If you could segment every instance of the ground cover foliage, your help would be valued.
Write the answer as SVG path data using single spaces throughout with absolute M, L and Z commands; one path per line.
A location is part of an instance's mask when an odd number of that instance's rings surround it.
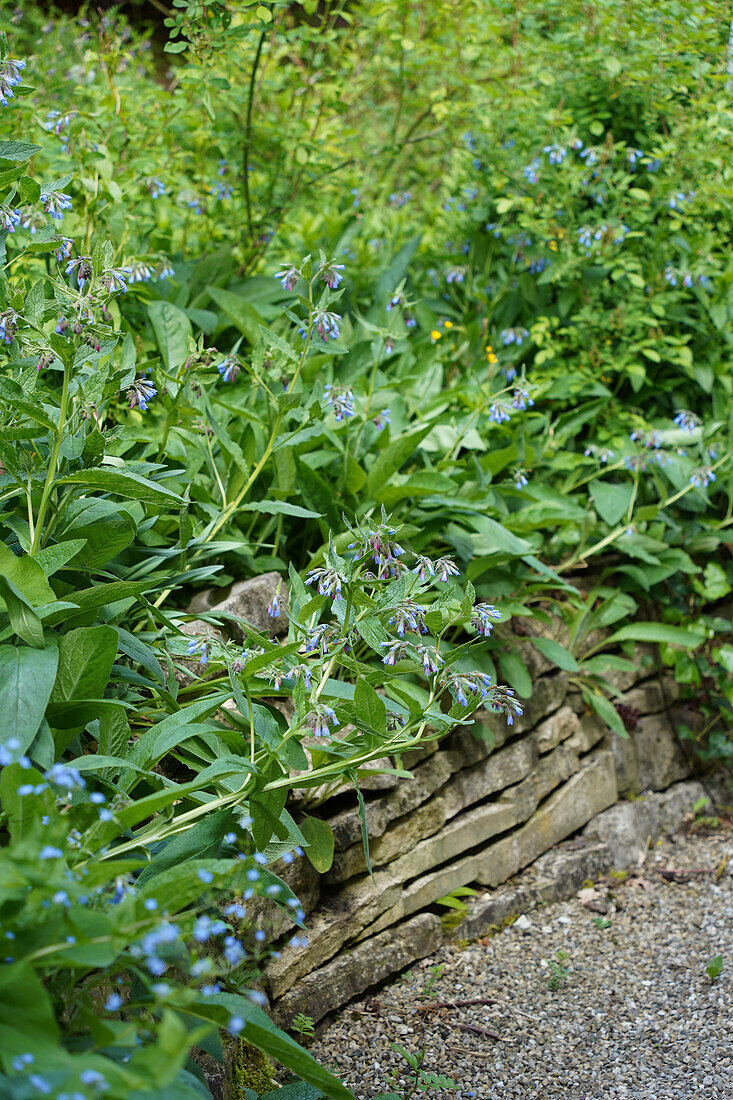
M 665 3 L 515 4 L 291 5 L 175 1 L 163 35 L 129 28 L 121 16 L 52 17 L 30 4 L 7 16 L 0 71 L 5 139 L 0 146 L 3 370 L 0 379 L 0 698 L 10 719 L 1 753 L 3 982 L 0 1041 L 4 1096 L 209 1096 L 192 1049 L 222 1058 L 220 1033 L 247 1038 L 326 1096 L 348 1092 L 267 1018 L 257 986 L 270 950 L 245 908 L 255 892 L 275 896 L 303 924 L 296 898 L 268 867 L 278 858 L 307 858 L 326 870 L 334 844 L 316 809 L 323 792 L 347 778 L 356 786 L 371 762 L 443 733 L 484 704 L 513 721 L 533 685 L 506 623 L 559 615 L 566 631 L 536 643 L 546 658 L 575 677 L 588 703 L 619 733 L 624 727 L 604 674 L 623 666 L 634 640 L 657 642 L 701 715 L 686 732 L 704 759 L 731 756 L 731 582 L 729 150 L 733 97 L 726 78 L 726 5 Z M 283 641 L 246 629 L 244 646 L 181 631 L 192 593 L 272 570 L 288 583 L 270 602 L 272 621 L 289 624 Z M 297 824 L 284 806 L 292 786 L 314 790 L 309 815 Z

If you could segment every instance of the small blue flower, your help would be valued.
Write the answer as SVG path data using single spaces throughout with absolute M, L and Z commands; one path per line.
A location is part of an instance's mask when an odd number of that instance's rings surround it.
M 715 473 L 710 466 L 702 466 L 693 470 L 689 478 L 689 483 L 698 488 L 703 488 L 717 479 Z
M 353 392 L 349 387 L 335 387 L 328 383 L 324 388 L 324 402 L 332 407 L 334 418 L 338 423 L 355 415 L 355 410 Z
M 200 881 L 205 884 L 210 884 L 213 880 L 214 876 L 212 872 L 206 869 L 202 868 L 197 871 L 197 876 Z
M 122 1006 L 122 997 L 117 993 L 111 993 L 108 997 L 105 1003 L 105 1009 L 110 1012 L 117 1012 Z
M 63 858 L 63 854 L 62 850 L 50 845 L 45 845 L 41 850 L 39 854 L 39 860 L 47 860 Z
M 98 1088 L 105 1088 L 109 1086 L 104 1076 L 100 1072 L 90 1069 L 81 1071 L 80 1078 L 83 1084 Z
M 329 728 L 329 724 L 336 726 L 338 725 L 338 720 L 334 710 L 325 704 L 321 703 L 316 703 L 312 708 L 305 722 L 312 728 L 313 736 L 317 738 L 322 737 L 328 737 L 330 733 Z
M 158 177 L 152 177 L 146 181 L 145 185 L 152 199 L 156 199 L 162 196 L 166 193 L 166 186 Z
M 135 380 L 125 393 L 130 403 L 130 409 L 134 409 L 137 406 L 141 412 L 147 411 L 149 403 L 158 393 L 156 388 L 150 380 L 141 377 Z
M 72 201 L 70 196 L 60 191 L 49 190 L 41 193 L 40 200 L 46 213 L 50 215 L 53 220 L 61 220 L 63 216 L 64 211 L 72 208 Z
M 345 265 L 335 263 L 335 261 L 331 261 L 322 267 L 318 273 L 319 277 L 330 289 L 336 289 L 342 281 L 343 277 L 340 273 L 345 269 Z
M 234 379 L 239 373 L 241 369 L 238 360 L 236 356 L 228 356 L 217 364 L 217 370 L 221 375 L 224 381 L 228 383 Z
M 244 1019 L 238 1016 L 231 1016 L 227 1024 L 227 1030 L 231 1035 L 236 1036 L 244 1029 L 245 1025 Z
M 51 1091 L 51 1085 L 42 1077 L 38 1074 L 31 1074 L 28 1079 L 30 1084 L 42 1094 L 49 1094 Z
M 284 290 L 288 291 L 292 291 L 302 276 L 299 270 L 292 266 L 287 266 L 275 274 L 275 278 L 279 279 Z
M 25 1053 L 13 1059 L 12 1066 L 13 1070 L 17 1072 L 21 1072 L 28 1066 L 34 1063 L 34 1055 L 31 1053 Z
M 496 401 L 489 407 L 489 420 L 494 423 L 499 424 L 510 420 L 511 414 L 510 410 L 504 402 Z
M 470 621 L 472 626 L 481 634 L 486 637 L 490 637 L 493 627 L 495 621 L 501 621 L 501 613 L 492 605 L 485 603 L 479 603 L 474 606 Z

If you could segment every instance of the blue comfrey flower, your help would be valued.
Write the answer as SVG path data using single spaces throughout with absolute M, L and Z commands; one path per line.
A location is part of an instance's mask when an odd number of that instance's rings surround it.
M 524 411 L 529 407 L 534 407 L 534 402 L 527 390 L 521 387 L 517 387 L 514 392 L 511 403 L 513 408 L 520 411 Z
M 329 646 L 333 644 L 337 637 L 337 632 L 335 628 L 329 624 L 318 624 L 310 629 L 304 643 L 304 648 L 305 652 L 313 652 L 317 649 L 323 657 L 327 654 Z
M 390 625 L 394 625 L 397 634 L 402 638 L 406 629 L 416 633 L 428 633 L 423 619 L 428 608 L 417 604 L 409 598 L 401 601 L 394 609 L 395 613 L 388 621 Z
M 527 486 L 529 482 L 529 479 L 526 471 L 522 469 L 518 469 L 513 472 L 512 475 L 516 489 L 521 489 Z
M 668 204 L 671 209 L 678 209 L 691 197 L 680 191 L 676 191 L 668 198 Z
M 585 449 L 584 454 L 587 457 L 596 457 L 601 464 L 606 464 L 607 462 L 615 457 L 614 453 L 611 449 L 605 448 L 600 448 L 593 444 L 591 444 Z
M 0 314 L 0 337 L 5 343 L 9 345 L 17 332 L 18 326 L 18 314 L 14 309 L 9 308 Z
M 493 627 L 495 621 L 501 621 L 501 613 L 492 605 L 485 603 L 478 603 L 473 607 L 470 623 L 479 633 L 486 637 L 490 637 Z
M 152 382 L 145 378 L 141 377 L 136 379 L 125 393 L 130 404 L 130 409 L 134 409 L 137 406 L 141 412 L 147 411 L 149 402 L 156 396 L 158 392 Z
M 130 262 L 129 273 L 130 271 L 128 282 L 132 284 L 139 282 L 146 282 L 153 278 L 155 271 L 154 267 L 150 265 L 147 261 L 139 260 L 134 260 Z
M 689 478 L 689 483 L 698 488 L 703 488 L 717 479 L 714 470 L 709 466 L 702 466 L 693 470 Z
M 231 184 L 221 181 L 215 181 L 209 188 L 211 194 L 215 197 L 216 201 L 225 201 L 229 199 L 233 192 L 233 188 Z
M 495 238 L 500 238 L 502 235 L 502 229 L 497 223 L 493 222 L 487 222 L 484 227 L 486 231 L 491 233 Z
M 20 224 L 22 215 L 20 210 L 4 206 L 0 208 L 0 229 L 9 233 L 15 231 L 15 227 Z
M 692 433 L 701 426 L 702 422 L 700 418 L 694 413 L 687 410 L 679 410 L 676 414 L 673 422 L 685 432 Z
M 549 164 L 557 165 L 561 164 L 565 159 L 567 152 L 565 148 L 556 144 L 544 146 L 543 150 L 548 156 Z
M 529 184 L 536 184 L 538 180 L 538 171 L 541 165 L 540 159 L 535 159 L 523 168 L 523 174 Z
M 634 168 L 643 155 L 643 152 L 639 149 L 632 148 L 627 150 L 626 157 L 631 168 Z
M 420 580 L 424 582 L 428 576 L 432 578 L 435 574 L 435 570 L 432 560 L 423 555 L 416 555 L 416 564 L 411 571 L 418 576 Z
M 86 788 L 86 783 L 79 771 L 71 766 L 60 763 L 56 763 L 44 773 L 44 778 L 51 784 L 66 791 L 82 790 Z
M 58 246 L 54 252 L 55 257 L 58 263 L 62 263 L 70 257 L 74 242 L 68 238 L 62 238 Z
M 353 391 L 349 388 L 345 387 L 335 387 L 328 383 L 324 388 L 324 402 L 332 407 L 334 417 L 337 422 L 340 422 L 355 415 Z
M 509 328 L 500 331 L 500 337 L 505 347 L 514 344 L 521 347 L 525 339 L 529 338 L 529 333 L 527 329 L 523 328 Z
M 226 930 L 226 926 L 222 920 L 212 920 L 208 915 L 203 915 L 198 917 L 194 925 L 192 934 L 195 940 L 200 943 L 207 942 L 211 937 L 223 934 Z
M 111 993 L 108 997 L 105 1003 L 105 1009 L 110 1012 L 116 1012 L 121 1008 L 123 1003 L 122 998 L 118 993 Z
M 112 293 L 120 291 L 124 293 L 127 291 L 127 279 L 132 272 L 132 267 L 122 267 L 120 268 L 111 268 L 103 272 L 100 276 L 100 283 L 108 293 Z
M 60 191 L 51 190 L 40 194 L 40 200 L 46 213 L 50 215 L 53 220 L 61 220 L 63 216 L 64 211 L 72 208 L 72 201 L 70 196 Z
M 206 884 L 210 884 L 213 880 L 214 877 L 212 872 L 206 869 L 202 868 L 197 871 L 197 877 L 202 883 Z
M 277 618 L 281 615 L 283 607 L 279 590 L 279 585 L 278 590 L 272 597 L 267 606 L 267 612 L 270 617 Z
M 343 277 L 341 273 L 345 268 L 345 264 L 338 264 L 332 260 L 321 268 L 318 273 L 319 278 L 331 289 L 336 289 L 342 281 Z
M 391 423 L 391 413 L 389 408 L 385 408 L 373 418 L 373 422 L 379 431 L 383 429 L 385 425 Z
M 674 268 L 670 265 L 668 265 L 664 270 L 664 278 L 671 286 L 676 286 L 678 281 L 678 274 Z
M 598 153 L 596 149 L 590 148 L 585 148 L 578 155 L 585 161 L 586 165 L 592 165 L 598 162 Z
M 380 643 L 387 648 L 387 652 L 382 659 L 382 663 L 389 665 L 394 666 L 396 662 L 405 658 L 407 654 L 407 649 L 405 643 L 401 641 L 385 641 Z
M 275 274 L 275 278 L 279 279 L 284 290 L 288 291 L 292 291 L 302 276 L 299 270 L 292 266 L 288 266 Z
M 231 1016 L 226 1026 L 229 1033 L 233 1036 L 238 1036 L 245 1026 L 245 1022 L 243 1018 L 238 1016 Z
M 21 73 L 27 63 L 23 60 L 6 58 L 0 65 L 0 102 L 3 106 L 7 105 L 9 99 L 14 98 L 13 88 L 19 84 L 21 80 Z
M 433 562 L 436 578 L 439 582 L 446 583 L 449 577 L 459 575 L 459 570 L 452 559 L 445 557 L 441 557 Z
M 395 208 L 399 208 L 405 205 L 411 200 L 412 196 L 410 191 L 400 191 L 389 194 L 388 201 L 391 206 Z
M 87 281 L 93 277 L 93 270 L 91 256 L 80 256 L 68 261 L 65 268 L 65 274 L 69 275 L 73 272 L 76 272 L 76 277 L 79 288 L 83 289 Z
M 200 199 L 196 198 L 191 200 L 186 200 L 186 206 L 193 211 L 194 214 L 199 215 L 203 215 L 203 207 Z
M 204 665 L 208 663 L 209 653 L 209 642 L 208 638 L 200 639 L 194 637 L 189 640 L 187 647 L 187 655 L 192 656 L 198 653 L 198 659 L 200 664 Z
M 206 997 L 214 995 L 221 991 L 221 987 L 216 983 L 202 985 L 201 992 L 202 996 Z
M 233 356 L 228 356 L 217 364 L 217 370 L 220 374 L 225 382 L 233 381 L 239 373 L 241 369 L 237 357 Z
M 318 567 L 309 571 L 306 577 L 305 584 L 317 584 L 317 590 L 319 595 L 325 595 L 335 600 L 341 598 L 342 584 L 342 578 L 336 571 L 328 567 Z
M 461 284 L 465 278 L 467 269 L 464 267 L 452 267 L 446 274 L 446 282 L 450 284 L 455 283 Z
M 488 674 L 478 673 L 467 674 L 459 673 L 449 673 L 444 680 L 456 702 L 463 706 L 468 706 L 468 694 L 475 695 L 480 694 L 482 698 L 486 698 L 492 681 Z
M 578 239 L 580 244 L 587 249 L 591 247 L 593 236 L 593 231 L 592 227 L 585 226 L 578 228 Z
M 312 728 L 313 736 L 317 738 L 322 737 L 327 737 L 330 735 L 329 724 L 336 726 L 338 725 L 338 720 L 334 710 L 325 704 L 321 703 L 316 703 L 312 708 L 305 722 Z
M 175 270 L 167 263 L 162 263 L 156 268 L 155 275 L 156 279 L 164 280 L 174 276 Z
M 499 424 L 510 420 L 511 412 L 505 402 L 499 401 L 494 401 L 489 409 L 489 420 L 494 423 Z
M 28 1066 L 33 1064 L 35 1060 L 33 1053 L 25 1053 L 13 1059 L 12 1064 L 13 1071 L 21 1072 Z
M 145 181 L 145 185 L 152 199 L 157 199 L 166 193 L 166 186 L 158 177 L 152 177 Z
M 436 674 L 445 662 L 436 647 L 419 644 L 415 646 L 415 650 L 422 665 L 426 677 L 430 677 Z
M 574 151 L 579 152 L 583 147 L 583 143 L 581 139 L 576 136 L 571 139 L 568 144 L 570 148 Z
M 342 319 L 339 315 L 333 312 L 317 309 L 313 314 L 313 323 L 316 331 L 323 341 L 326 342 L 330 339 L 337 339 L 340 334 L 340 330 L 339 326 Z
M 503 686 L 497 686 L 494 691 L 490 704 L 491 709 L 496 712 L 504 713 L 506 715 L 507 725 L 513 725 L 515 715 L 521 717 L 523 713 L 523 708 L 516 698 L 513 689 Z

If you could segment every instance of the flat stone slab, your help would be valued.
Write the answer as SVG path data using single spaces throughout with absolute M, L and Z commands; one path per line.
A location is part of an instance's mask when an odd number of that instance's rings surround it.
M 417 960 L 431 954 L 439 948 L 442 942 L 442 928 L 440 918 L 433 914 L 421 914 L 411 920 L 345 952 L 326 966 L 310 974 L 278 1001 L 274 1008 L 274 1019 L 281 1027 L 288 1027 L 298 1012 L 304 1012 L 317 1021 L 374 985 L 378 984 Z

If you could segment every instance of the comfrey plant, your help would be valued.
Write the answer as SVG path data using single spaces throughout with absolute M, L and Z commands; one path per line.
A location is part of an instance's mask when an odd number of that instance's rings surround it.
M 238 713 L 233 720 L 249 734 L 250 760 L 255 770 L 236 795 L 220 795 L 218 806 L 249 800 L 249 814 L 264 798 L 271 814 L 290 786 L 320 787 L 319 798 L 331 783 L 350 777 L 358 788 L 358 772 L 385 755 L 399 755 L 426 740 L 441 736 L 482 706 L 512 722 L 523 710 L 512 689 L 495 683 L 470 660 L 501 616 L 494 606 L 476 600 L 470 580 L 460 588 L 452 579 L 459 571 L 452 560 L 412 553 L 398 541 L 399 533 L 383 512 L 379 522 L 366 520 L 347 526 L 349 531 L 331 542 L 303 580 L 292 570 L 289 606 L 274 601 L 270 611 L 288 617 L 288 640 L 282 644 L 254 634 L 243 652 L 210 636 L 189 644 L 188 651 L 205 648 L 207 660 L 214 669 L 226 667 Z M 289 723 L 266 697 L 290 695 L 295 709 Z M 291 769 L 306 769 L 305 743 L 318 750 L 319 763 L 312 766 L 306 776 L 290 777 Z M 462 641 L 450 640 L 458 627 L 469 636 Z M 257 773 L 273 777 L 262 786 Z M 278 838 L 261 835 L 270 845 Z

